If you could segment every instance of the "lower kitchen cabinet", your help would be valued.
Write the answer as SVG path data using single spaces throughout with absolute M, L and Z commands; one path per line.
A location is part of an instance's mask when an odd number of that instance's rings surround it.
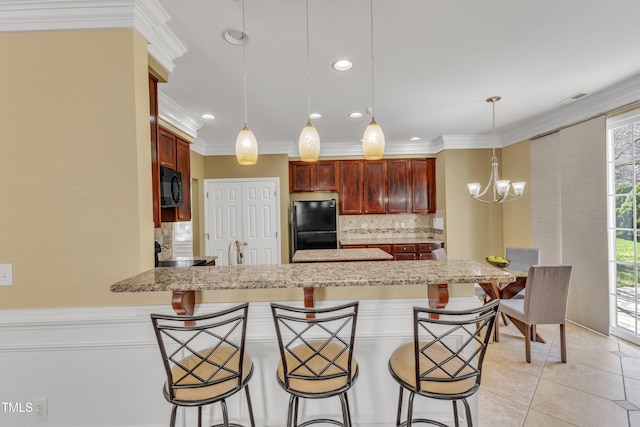
M 415 243 L 407 244 L 398 243 L 396 244 L 378 244 L 356 245 L 343 245 L 342 247 L 346 249 L 365 248 L 378 248 L 390 254 L 394 257 L 394 261 L 413 260 L 429 260 L 433 259 L 431 254 L 432 250 L 442 247 L 440 243 L 433 242 L 416 244 Z

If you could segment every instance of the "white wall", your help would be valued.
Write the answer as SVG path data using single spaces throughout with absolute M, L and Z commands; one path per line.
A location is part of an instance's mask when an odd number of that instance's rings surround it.
M 172 313 L 168 304 L 161 306 L 5 311 L 0 312 L 0 379 L 0 402 L 31 404 L 35 399 L 48 398 L 49 419 L 45 422 L 37 422 L 33 413 L 9 413 L 0 409 L 0 425 L 23 426 L 41 425 L 50 427 L 99 426 L 167 426 L 171 405 L 165 401 L 161 390 L 165 375 L 149 317 L 152 312 Z M 361 374 L 349 397 L 355 426 L 389 426 L 395 423 L 398 387 L 387 371 L 388 358 L 395 347 L 411 339 L 413 305 L 425 305 L 425 299 L 361 300 L 358 320 L 356 354 Z M 274 328 L 268 303 L 250 303 L 247 348 L 254 360 L 255 370 L 250 386 L 257 426 L 285 426 L 288 395 L 276 384 L 275 373 L 278 357 Z M 452 424 L 452 411 L 450 402 L 429 402 L 422 398 L 416 398 L 416 413 L 423 416 L 435 417 L 446 423 Z M 308 415 L 321 412 L 325 415 L 338 417 L 340 413 L 339 400 L 321 402 L 314 401 L 301 404 L 302 413 Z M 228 402 L 232 417 L 248 425 L 248 416 L 243 401 L 234 397 Z M 472 298 L 452 298 L 449 308 L 459 308 L 477 305 L 479 300 Z M 197 308 L 199 313 L 222 309 L 230 304 L 207 304 Z M 195 410 L 188 410 L 187 423 L 193 425 Z M 476 398 L 469 400 L 475 413 L 477 409 Z

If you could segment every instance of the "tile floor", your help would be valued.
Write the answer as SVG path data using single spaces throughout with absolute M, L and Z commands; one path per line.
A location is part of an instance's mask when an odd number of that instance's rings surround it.
M 605 337 L 571 323 L 567 323 L 567 365 L 560 361 L 559 327 L 551 325 L 539 326 L 538 331 L 548 343 L 532 343 L 532 364 L 525 363 L 524 338 L 513 325 L 505 326 L 500 322 L 500 342 L 490 344 L 483 366 L 482 386 L 479 392 L 479 427 L 559 427 L 563 426 L 608 427 L 640 427 L 640 347 L 612 336 Z

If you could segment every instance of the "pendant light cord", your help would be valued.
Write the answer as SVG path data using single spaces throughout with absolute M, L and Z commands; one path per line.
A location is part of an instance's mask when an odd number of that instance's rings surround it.
M 244 76 L 243 80 L 244 98 L 244 109 L 245 127 L 247 127 L 248 120 L 247 107 L 247 84 L 246 61 L 246 44 L 248 40 L 245 28 L 245 4 L 244 0 L 242 0 L 242 21 L 243 43 L 243 72 Z
M 310 63 L 310 59 L 309 36 L 309 0 L 306 0 L 306 45 L 307 77 L 307 105 L 308 119 L 310 123 Z
M 370 37 L 371 47 L 371 99 L 372 103 L 371 107 L 372 121 L 374 118 L 374 107 L 375 103 L 374 90 L 374 54 L 373 21 L 373 0 L 370 0 L 370 27 L 371 33 Z

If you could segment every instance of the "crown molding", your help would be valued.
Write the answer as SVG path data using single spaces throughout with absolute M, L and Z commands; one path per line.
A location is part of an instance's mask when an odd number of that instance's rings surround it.
M 441 142 L 441 149 L 467 149 L 490 148 L 498 148 L 502 147 L 500 136 L 496 135 L 496 137 L 484 135 L 444 135 L 438 138 Z
M 203 126 L 203 122 L 201 121 L 169 97 L 162 92 L 158 90 L 158 113 L 159 119 L 168 123 L 190 136 L 195 140 L 197 136 L 197 131 Z
M 148 53 L 171 73 L 175 67 L 174 60 L 186 53 L 187 49 L 177 38 L 166 25 L 171 18 L 156 0 L 16 0 L 0 2 L 0 32 L 97 29 L 118 28 L 134 28 L 148 41 Z
M 499 129 L 504 146 L 512 144 L 556 131 L 562 128 L 600 115 L 607 114 L 628 105 L 638 102 L 640 98 L 640 73 L 629 78 L 570 104 L 560 106 L 552 111 Z

